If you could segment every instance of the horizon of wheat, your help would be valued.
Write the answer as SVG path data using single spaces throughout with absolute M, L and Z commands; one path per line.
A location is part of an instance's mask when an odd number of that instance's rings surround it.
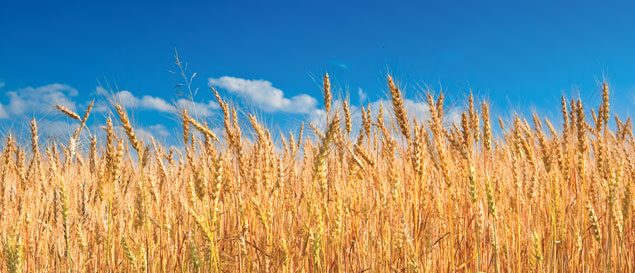
M 56 107 L 69 118 L 82 122 L 67 142 L 39 143 L 37 122 L 32 120 L 30 149 L 8 134 L 0 155 L 0 252 L 2 272 L 634 272 L 635 257 L 633 184 L 635 180 L 635 145 L 631 120 L 614 116 L 614 129 L 610 128 L 609 87 L 604 83 L 600 108 L 591 110 L 591 121 L 581 101 L 561 99 L 562 130 L 556 131 L 551 121 L 534 114 L 531 123 L 518 115 L 507 125 L 498 117 L 502 131 L 498 138 L 493 138 L 489 104 L 475 102 L 472 94 L 458 124 L 445 125 L 443 94 L 428 95 L 429 120 L 409 120 L 400 88 L 389 74 L 387 80 L 393 115 L 384 115 L 384 105 L 374 118 L 368 108 L 361 107 L 361 120 L 352 120 L 349 101 L 333 105 L 329 76 L 324 74 L 324 93 L 327 116 L 324 131 L 309 123 L 317 136 L 313 138 L 303 137 L 303 125 L 299 132 L 280 137 L 281 147 L 272 139 L 272 132 L 251 115 L 241 116 L 216 90 L 212 90 L 223 113 L 224 135 L 216 135 L 206 123 L 195 119 L 184 110 L 181 115 L 184 150 L 168 148 L 153 140 L 145 144 L 136 134 L 125 108 L 114 104 L 117 120 L 108 119 L 104 127 L 106 139 L 98 139 L 91 131 L 88 151 L 76 145 L 91 111 L 92 102 L 83 116 L 61 106 Z M 351 134 L 352 123 L 361 123 L 359 135 Z M 124 127 L 124 135 L 115 133 L 114 122 Z M 239 120 L 247 121 L 251 128 L 241 128 Z M 245 137 L 243 132 L 253 132 L 253 138 Z

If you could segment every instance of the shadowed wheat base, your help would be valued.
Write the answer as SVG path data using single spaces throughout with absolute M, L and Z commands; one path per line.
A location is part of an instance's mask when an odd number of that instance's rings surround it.
M 393 105 L 384 105 L 377 116 L 362 106 L 360 133 L 353 132 L 349 102 L 344 102 L 341 109 L 332 106 L 329 79 L 324 77 L 325 109 L 328 117 L 323 130 L 312 124 L 316 137 L 309 139 L 303 131 L 280 137 L 276 145 L 270 132 L 251 115 L 242 116 L 213 89 L 224 116 L 224 134 L 217 137 L 207 124 L 182 111 L 184 151 L 162 147 L 159 143 L 145 143 L 137 136 L 124 108 L 115 104 L 116 120 L 108 119 L 104 128 L 107 139 L 91 138 L 85 151 L 76 144 L 90 112 L 90 107 L 82 116 L 60 106 L 59 110 L 81 123 L 67 143 L 52 143 L 39 147 L 37 122 L 32 121 L 31 147 L 21 145 L 8 135 L 0 160 L 0 221 L 2 272 L 478 272 L 632 272 L 635 259 L 632 189 L 635 180 L 634 143 L 631 120 L 621 121 L 616 115 L 609 128 L 609 89 L 604 84 L 602 105 L 588 117 L 580 101 L 562 99 L 562 131 L 556 131 L 550 122 L 535 115 L 530 122 L 519 116 L 506 124 L 498 118 L 503 134 L 493 139 L 487 103 L 477 106 L 471 97 L 459 125 L 444 126 L 443 96 L 428 96 L 430 120 L 409 121 L 401 92 L 390 76 L 387 82 Z M 113 126 L 122 126 L 126 135 L 117 135 Z

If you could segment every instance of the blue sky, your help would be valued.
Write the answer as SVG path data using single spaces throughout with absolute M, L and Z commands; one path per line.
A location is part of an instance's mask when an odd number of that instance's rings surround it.
M 173 60 L 174 48 L 188 65 L 188 71 L 198 73 L 191 87 L 200 89 L 194 100 L 202 118 L 217 126 L 219 113 L 207 86 L 216 85 L 224 96 L 241 105 L 246 112 L 254 111 L 270 126 L 286 130 L 318 116 L 322 108 L 321 75 L 328 70 L 334 87 L 349 95 L 353 105 L 376 103 L 386 96 L 385 73 L 392 72 L 404 88 L 414 112 L 423 110 L 421 86 L 445 90 L 449 105 L 458 109 L 463 105 L 469 90 L 493 103 L 494 113 L 508 117 L 514 108 L 526 114 L 537 110 L 557 120 L 560 95 L 580 95 L 590 107 L 599 104 L 599 83 L 605 75 L 611 84 L 613 109 L 623 115 L 631 114 L 635 96 L 635 4 L 618 2 L 597 4 L 583 1 L 526 1 L 414 1 L 410 2 L 362 1 L 150 1 L 105 2 L 4 0 L 0 6 L 0 125 L 3 132 L 22 129 L 24 120 L 35 117 L 53 131 L 62 132 L 67 120 L 51 109 L 53 102 L 65 104 L 81 112 L 90 99 L 104 100 L 103 92 L 97 86 L 109 84 L 127 104 L 139 128 L 169 140 L 178 134 L 171 110 L 187 104 L 173 86 L 182 80 L 166 71 L 176 69 Z M 108 112 L 101 111 L 95 117 L 104 117 Z

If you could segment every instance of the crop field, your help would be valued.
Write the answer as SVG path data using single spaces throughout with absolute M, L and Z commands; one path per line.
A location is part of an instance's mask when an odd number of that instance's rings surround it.
M 31 137 L 6 134 L 0 149 L 0 272 L 538 272 L 633 272 L 635 263 L 633 184 L 635 180 L 635 145 L 631 118 L 621 118 L 611 112 L 608 84 L 598 90 L 603 102 L 594 110 L 575 97 L 553 102 L 554 112 L 561 111 L 559 120 L 547 120 L 542 116 L 502 118 L 490 116 L 489 104 L 468 97 L 459 122 L 451 125 L 444 117 L 444 94 L 423 90 L 429 109 L 427 120 L 414 120 L 407 113 L 401 89 L 389 74 L 386 78 L 387 102 L 376 114 L 361 105 L 361 115 L 352 115 L 350 102 L 335 104 L 328 75 L 323 77 L 325 119 L 321 125 L 306 122 L 288 134 L 271 130 L 252 114 L 243 111 L 212 88 L 222 114 L 221 133 L 204 120 L 182 109 L 174 115 L 182 127 L 181 149 L 140 138 L 128 110 L 115 102 L 112 113 L 96 133 L 86 126 L 93 104 L 77 113 L 58 105 L 68 120 L 81 124 L 62 141 L 41 141 L 36 120 L 31 121 Z

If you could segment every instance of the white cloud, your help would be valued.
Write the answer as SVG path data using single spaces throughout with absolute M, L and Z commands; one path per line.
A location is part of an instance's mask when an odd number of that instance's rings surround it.
M 0 104 L 0 119 L 7 119 L 9 116 L 8 112 L 6 111 L 4 106 Z
M 127 91 L 122 91 L 117 93 L 120 101 L 124 106 L 132 108 L 142 108 L 160 111 L 165 112 L 172 112 L 176 110 L 174 106 L 170 105 L 168 102 L 161 98 L 145 95 L 140 98 L 135 97 L 131 92 Z
M 127 90 L 125 90 L 114 93 L 114 102 L 118 103 L 127 108 L 133 108 L 153 110 L 164 112 L 176 112 L 176 107 L 175 107 L 162 98 L 145 95 L 141 97 L 136 96 Z M 110 96 L 110 92 L 102 87 L 96 87 L 96 93 L 100 95 L 106 96 Z M 95 109 L 99 111 L 107 110 L 104 104 Z
M 163 98 L 146 95 L 138 97 L 128 90 L 125 90 L 114 93 L 114 102 L 119 103 L 123 106 L 129 109 L 143 109 L 164 112 L 174 113 L 183 109 L 187 109 L 190 114 L 200 117 L 207 117 L 214 114 L 213 110 L 219 108 L 219 105 L 213 101 L 209 101 L 206 105 L 205 103 L 197 102 L 182 98 L 176 101 L 174 104 L 170 103 Z M 107 103 L 103 101 L 96 106 L 96 111 L 104 112 L 108 110 Z M 101 87 L 96 87 L 96 93 L 105 96 L 112 96 L 107 90 Z
M 223 76 L 219 78 L 209 78 L 209 85 L 221 88 L 245 98 L 258 106 L 263 110 L 269 112 L 277 112 L 279 111 L 293 113 L 310 113 L 316 108 L 317 100 L 309 95 L 303 94 L 297 95 L 290 98 L 285 97 L 283 91 L 273 86 L 271 82 L 264 80 L 251 80 L 227 76 Z
M 177 100 L 176 105 L 181 109 L 187 109 L 188 113 L 193 116 L 198 117 L 207 117 L 213 115 L 213 109 L 219 109 L 219 104 L 213 101 L 210 101 L 206 104 L 185 99 L 181 99 Z
M 53 110 L 56 105 L 61 105 L 72 110 L 75 110 L 75 104 L 71 98 L 77 96 L 78 93 L 76 89 L 64 84 L 55 83 L 34 88 L 35 87 L 29 87 L 7 92 L 6 95 L 9 99 L 8 104 L 4 105 L 0 104 L 0 118 L 8 118 L 13 115 L 22 115 L 26 114 L 47 112 Z
M 0 88 L 4 87 L 5 85 L 5 83 L 1 81 L 0 82 Z
M 156 135 L 160 136 L 161 137 L 166 137 L 170 135 L 170 134 L 165 126 L 166 125 L 160 124 L 154 124 L 156 125 L 152 125 L 148 128 L 152 131 L 156 133 Z
M 315 109 L 309 113 L 309 122 L 310 122 L 315 125 L 319 128 L 324 128 L 326 123 L 326 111 L 321 109 Z
M 79 125 L 75 120 L 67 119 L 62 121 L 54 120 L 38 120 L 39 132 L 48 136 L 57 137 L 65 137 L 70 136 Z
M 170 134 L 166 126 L 162 124 L 156 124 L 145 128 L 137 128 L 135 132 L 139 137 L 147 145 L 151 144 L 152 136 L 159 142 L 163 139 L 169 138 Z
M 358 93 L 359 99 L 362 103 L 363 102 L 367 99 L 367 93 L 363 91 L 362 87 L 358 88 Z
M 344 63 L 335 61 L 331 61 L 331 64 L 338 67 L 342 69 L 349 70 L 350 70 L 350 66 Z

